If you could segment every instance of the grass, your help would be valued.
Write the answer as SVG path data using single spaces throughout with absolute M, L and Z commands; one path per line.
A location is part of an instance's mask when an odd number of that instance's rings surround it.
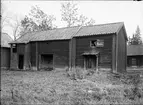
M 79 67 L 78 69 L 78 73 L 81 73 L 83 78 L 81 78 L 80 74 L 78 74 L 77 78 L 73 79 L 67 75 L 67 72 L 63 70 L 61 71 L 57 70 L 49 71 L 18 71 L 2 70 L 1 73 L 1 105 L 19 105 L 23 104 L 30 105 L 28 104 L 35 105 L 40 105 L 38 104 L 45 105 L 96 105 L 103 104 L 101 105 L 114 104 L 128 104 L 132 105 L 139 104 L 141 105 L 143 102 L 143 83 L 142 79 L 139 78 L 140 82 L 137 82 L 137 91 L 134 86 L 135 81 L 134 81 L 133 77 L 127 76 L 123 76 L 117 77 L 112 74 L 108 73 L 101 72 L 97 73 L 92 73 L 92 75 L 86 75 L 89 73 L 83 73 L 79 72 Z M 83 77 L 83 74 L 87 74 L 85 75 Z M 126 81 L 130 81 L 131 82 L 126 82 Z

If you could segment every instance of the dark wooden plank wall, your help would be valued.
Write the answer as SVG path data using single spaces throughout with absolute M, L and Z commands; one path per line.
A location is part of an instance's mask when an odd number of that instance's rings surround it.
M 14 54 L 17 54 L 17 63 L 16 63 L 18 70 L 19 68 L 18 67 L 19 59 L 19 55 L 24 55 L 24 61 L 25 59 L 25 44 L 23 43 L 21 44 L 17 44 L 17 52 Z M 24 67 L 22 68 L 25 69 Z M 24 66 L 24 64 L 22 65 Z
M 25 52 L 25 44 L 17 44 L 17 52 L 15 53 L 13 53 L 13 49 L 11 47 L 11 59 L 10 68 L 13 69 L 18 69 L 18 64 L 19 54 L 23 54 L 24 56 Z
M 72 68 L 76 66 L 75 61 L 76 63 L 76 38 L 72 38 L 69 42 L 69 67 Z
M 28 44 L 25 44 L 25 49 L 24 54 L 25 52 L 24 57 L 24 69 L 27 70 L 31 69 L 31 65 L 30 58 L 31 58 L 30 53 L 30 43 L 26 43 Z
M 112 40 L 112 72 L 116 72 L 116 40 L 117 36 L 118 35 L 114 34 Z
M 31 59 L 30 57 L 31 66 L 32 68 L 36 67 L 36 42 L 30 42 L 30 48 L 31 52 L 30 50 L 30 55 Z
M 127 56 L 127 66 L 130 67 L 135 66 L 133 65 L 132 64 L 132 58 L 136 59 L 137 65 L 138 67 L 142 67 L 143 65 L 143 55 L 135 55 L 131 56 Z
M 69 40 L 63 40 L 59 41 L 50 41 L 38 42 L 38 46 L 39 60 L 39 62 L 41 58 L 39 57 L 41 57 L 40 54 L 53 54 L 53 58 L 54 68 L 63 68 L 69 66 Z M 40 61 L 39 64 L 40 66 Z
M 1 47 L 1 66 L 0 64 L 1 68 L 9 68 L 10 66 L 10 48 Z
M 111 69 L 112 64 L 111 60 L 112 62 L 111 58 L 112 60 L 112 36 L 114 35 L 99 35 L 95 36 L 81 37 L 80 37 L 76 39 L 76 66 L 78 66 L 83 67 L 84 65 L 84 60 L 82 55 L 81 54 L 85 52 L 83 51 L 88 51 L 92 49 L 90 46 L 90 41 L 93 40 L 100 39 L 104 39 L 104 47 L 98 48 L 96 48 L 100 51 L 99 60 L 99 68 L 107 68 Z
M 25 44 L 17 44 L 17 54 L 25 54 Z
M 11 48 L 11 68 L 14 69 L 18 69 L 19 55 L 24 55 L 24 64 L 23 67 L 24 65 L 23 69 L 27 70 L 25 69 L 33 69 L 30 67 L 36 67 L 36 61 L 35 57 L 36 59 L 35 50 L 35 43 L 31 42 L 30 43 L 24 44 L 17 44 L 17 52 L 15 53 L 14 54 Z
M 11 51 L 10 58 L 11 56 L 10 63 L 10 69 L 18 69 L 18 57 L 17 53 L 13 53 L 13 50 L 11 46 L 10 53 Z
M 126 47 L 127 45 L 125 37 L 125 33 L 123 28 L 122 26 L 121 31 L 120 29 L 118 36 L 117 34 L 118 38 L 118 45 L 117 49 L 118 47 L 117 61 L 117 72 L 125 72 L 126 70 L 127 56 L 126 58 L 127 54 L 127 53 L 126 49 L 127 51 Z

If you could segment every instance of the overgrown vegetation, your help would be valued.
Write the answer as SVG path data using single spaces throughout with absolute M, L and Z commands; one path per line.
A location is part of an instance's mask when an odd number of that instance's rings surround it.
M 103 105 L 108 104 L 113 105 L 118 104 L 128 104 L 133 105 L 138 104 L 138 105 L 143 103 L 143 78 L 141 78 L 139 74 L 126 74 L 122 75 L 109 73 L 101 72 L 96 73 L 96 72 L 92 70 L 90 71 L 82 70 L 81 68 L 77 68 L 71 71 L 67 70 L 63 71 L 58 70 L 48 71 L 16 71 L 2 70 L 1 73 L 1 105 L 15 105 L 28 104 L 32 104 L 61 105 L 97 105 L 101 104 Z

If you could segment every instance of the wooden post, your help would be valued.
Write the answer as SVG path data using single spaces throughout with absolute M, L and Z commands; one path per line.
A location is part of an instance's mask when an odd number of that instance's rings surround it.
M 76 63 L 76 39 L 74 37 L 72 40 L 72 50 L 71 48 L 72 52 L 72 65 L 74 69 L 76 66 L 75 67 Z
M 86 58 L 84 56 L 84 70 L 86 70 Z
M 75 67 L 76 63 L 75 65 L 76 59 L 76 39 L 74 38 L 72 38 L 69 43 L 69 69 L 74 68 L 75 68 Z
M 126 71 L 127 67 L 127 44 L 125 44 L 125 72 L 127 72 L 127 69 Z M 127 43 L 127 42 L 128 41 L 124 42 Z
M 115 40 L 115 35 L 113 35 L 112 40 L 112 71 L 111 72 L 117 71 L 116 70 L 116 54 L 115 43 L 116 45 Z
M 72 51 L 71 53 L 72 49 L 72 38 L 69 42 L 69 71 L 71 69 L 72 63 Z
M 97 57 L 96 60 L 97 60 L 96 63 L 96 70 L 98 73 L 98 55 L 95 56 Z
M 39 69 L 39 62 L 38 49 L 38 42 L 36 42 L 36 67 L 38 71 Z
M 11 43 L 10 50 L 10 69 L 12 69 L 12 58 L 13 60 L 12 56 L 13 52 L 12 51 L 12 45 Z
M 117 73 L 118 71 L 118 36 L 120 35 L 116 35 L 116 70 L 113 72 Z

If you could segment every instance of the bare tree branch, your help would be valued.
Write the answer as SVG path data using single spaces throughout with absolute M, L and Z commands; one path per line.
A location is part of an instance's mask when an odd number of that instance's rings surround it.
M 67 23 L 67 27 L 76 26 L 81 26 L 94 25 L 95 24 L 95 20 L 91 19 L 89 20 L 86 16 L 82 15 L 79 15 L 78 12 L 77 4 L 74 4 L 70 2 L 65 2 L 67 3 L 62 3 L 61 5 L 61 9 L 62 15 L 61 13 L 62 19 L 62 20 L 66 22 Z
M 62 15 L 61 13 L 62 17 L 62 20 L 66 22 L 67 22 L 67 26 L 70 27 L 75 25 L 75 24 L 78 20 L 78 15 L 77 17 L 78 13 L 77 12 L 78 8 L 77 7 L 76 8 L 77 4 L 74 4 L 69 2 L 67 3 L 62 3 L 61 5 L 61 9 Z

